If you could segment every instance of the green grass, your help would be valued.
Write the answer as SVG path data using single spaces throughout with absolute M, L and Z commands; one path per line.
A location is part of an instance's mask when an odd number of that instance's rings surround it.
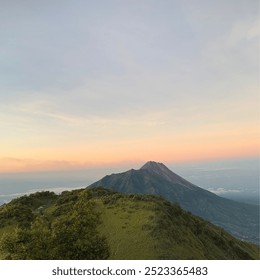
M 110 259 L 119 259 L 123 260 L 130 259 L 157 259 L 158 257 L 154 248 L 154 240 L 146 228 L 151 221 L 151 217 L 153 213 L 145 203 L 140 201 L 128 201 L 124 199 L 120 199 L 116 205 L 110 206 L 100 202 L 99 205 L 99 209 L 101 213 L 102 223 L 99 228 L 101 234 L 106 236 L 110 249 Z
M 157 197 L 149 195 L 123 194 L 100 188 L 86 189 L 62 193 L 59 197 L 49 193 L 32 195 L 28 197 L 16 200 L 5 206 L 0 209 L 0 238 L 5 233 L 11 233 L 16 226 L 31 227 L 26 223 L 26 213 L 33 213 L 31 219 L 35 220 L 37 216 L 41 215 L 49 221 L 50 225 L 57 220 L 62 218 L 71 217 L 71 212 L 75 213 L 74 205 L 79 201 L 83 202 L 82 198 L 87 200 L 92 205 L 89 209 L 98 215 L 97 229 L 100 236 L 105 236 L 109 249 L 109 259 L 116 260 L 121 260 L 184 259 L 259 259 L 259 247 L 253 244 L 240 241 L 236 239 L 222 229 L 210 223 L 183 210 L 177 205 Z M 39 206 L 45 206 L 41 213 L 37 210 Z M 83 215 L 79 217 L 83 223 L 86 219 Z M 0 249 L 0 260 L 3 256 Z M 22 214 L 17 210 L 22 209 Z

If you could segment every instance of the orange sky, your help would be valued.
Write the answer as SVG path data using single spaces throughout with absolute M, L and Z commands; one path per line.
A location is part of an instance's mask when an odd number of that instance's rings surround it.
M 25 148 L 7 149 L 5 156 L 0 159 L 0 168 L 1 172 L 10 172 L 54 170 L 74 169 L 111 164 L 115 164 L 126 161 L 141 162 L 152 160 L 163 162 L 173 162 L 209 160 L 211 159 L 258 156 L 259 146 L 258 136 L 253 127 L 244 127 L 237 131 L 200 131 L 173 135 L 166 131 L 164 134 L 138 139 L 121 139 L 121 141 L 116 141 L 116 139 L 104 139 L 96 142 L 86 143 L 79 141 L 75 143 L 64 144 L 59 146 L 55 143 L 51 146 Z
M 0 9 L 1 25 L 0 67 L 0 172 L 18 172 L 52 170 L 65 170 L 127 162 L 144 162 L 150 160 L 165 162 L 175 162 L 221 158 L 259 156 L 259 11 L 256 1 L 237 1 L 235 6 L 229 1 L 128 1 L 116 1 L 116 14 L 109 1 L 79 1 L 66 1 L 66 6 L 54 1 L 44 1 L 40 4 L 30 0 L 30 5 L 22 5 L 17 1 L 6 1 L 5 10 Z

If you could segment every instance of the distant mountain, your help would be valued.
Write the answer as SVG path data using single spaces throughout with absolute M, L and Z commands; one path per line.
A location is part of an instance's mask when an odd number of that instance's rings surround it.
M 150 161 L 138 170 L 132 169 L 122 173 L 108 175 L 88 187 L 100 186 L 121 192 L 128 193 L 151 194 L 160 196 L 172 202 L 177 202 L 182 208 L 211 222 L 223 228 L 239 239 L 253 242 L 259 244 L 259 206 L 255 205 L 251 205 L 234 201 L 220 197 L 191 183 L 168 169 L 164 164 Z
M 238 240 L 220 228 L 183 210 L 177 205 L 156 196 L 139 194 L 125 194 L 102 188 L 87 188 L 78 190 L 66 191 L 59 195 L 49 192 L 39 192 L 16 199 L 7 204 L 0 207 L 0 259 L 87 259 L 139 260 L 176 259 L 180 260 L 193 259 L 221 259 L 232 260 L 259 259 L 259 246 Z

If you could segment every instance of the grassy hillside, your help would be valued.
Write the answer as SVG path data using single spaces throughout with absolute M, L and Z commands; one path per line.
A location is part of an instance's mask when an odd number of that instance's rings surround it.
M 259 246 L 237 240 L 223 230 L 183 210 L 177 205 L 151 195 L 123 194 L 100 188 L 65 191 L 60 195 L 48 192 L 43 192 L 16 199 L 0 208 L 0 259 L 7 259 L 259 259 Z

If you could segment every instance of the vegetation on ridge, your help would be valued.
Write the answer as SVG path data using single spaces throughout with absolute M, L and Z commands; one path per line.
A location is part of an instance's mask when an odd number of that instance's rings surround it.
M 259 259 L 259 246 L 237 240 L 223 230 L 183 210 L 177 205 L 151 195 L 131 194 L 123 194 L 98 187 L 91 189 L 86 189 L 63 192 L 60 196 L 49 192 L 42 192 L 16 199 L 0 208 L 0 259 L 7 259 Z

